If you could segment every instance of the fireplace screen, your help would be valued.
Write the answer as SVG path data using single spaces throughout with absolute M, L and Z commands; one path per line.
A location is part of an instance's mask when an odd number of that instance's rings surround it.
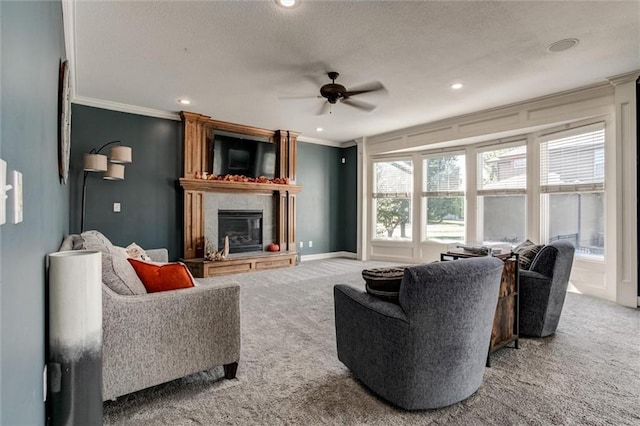
M 254 251 L 262 251 L 263 245 L 262 231 L 263 221 L 263 211 L 239 210 L 218 210 L 218 248 L 223 247 L 225 235 L 229 237 L 229 253 L 236 253 Z

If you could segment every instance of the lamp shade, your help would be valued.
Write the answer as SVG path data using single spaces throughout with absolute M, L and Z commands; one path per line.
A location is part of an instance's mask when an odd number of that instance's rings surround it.
M 105 174 L 104 173 L 103 179 L 108 180 L 124 180 L 125 166 L 121 164 L 108 164 L 108 168 Z
M 123 146 L 115 146 L 110 149 L 109 161 L 112 163 L 132 163 L 132 151 L 131 147 Z
M 84 154 L 83 161 L 83 167 L 84 171 L 96 172 L 107 171 L 107 156 L 100 154 Z

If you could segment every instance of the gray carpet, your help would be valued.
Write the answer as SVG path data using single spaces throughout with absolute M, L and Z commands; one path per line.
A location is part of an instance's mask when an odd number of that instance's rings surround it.
M 474 425 L 488 424 L 575 425 L 640 425 L 640 311 L 578 294 L 568 294 L 557 333 L 552 337 L 541 339 L 521 339 L 520 349 L 504 348 L 492 355 L 492 367 L 486 369 L 483 384 L 478 392 L 463 402 L 435 411 L 408 412 L 398 409 L 378 398 L 361 385 L 338 360 L 336 356 L 332 288 L 335 283 L 349 283 L 364 288 L 360 273 L 362 268 L 389 265 L 381 262 L 361 262 L 345 259 L 332 259 L 303 263 L 295 268 L 224 277 L 241 283 L 242 333 L 242 352 L 237 379 L 224 381 L 221 367 L 135 393 L 104 404 L 104 424 L 109 425 L 423 425 L 431 424 Z

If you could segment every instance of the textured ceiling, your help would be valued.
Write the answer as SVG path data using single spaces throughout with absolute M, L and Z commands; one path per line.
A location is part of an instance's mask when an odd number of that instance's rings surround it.
M 605 81 L 609 77 L 640 69 L 640 2 L 528 1 L 303 1 L 295 10 L 280 9 L 273 1 L 133 1 L 101 2 L 76 0 L 73 23 L 75 47 L 76 93 L 78 97 L 173 112 L 183 109 L 208 115 L 215 119 L 272 129 L 288 129 L 301 132 L 303 137 L 341 142 Z M 324 99 L 314 98 L 332 70 L 340 72 L 338 82 L 349 88 L 377 80 L 384 84 L 388 92 L 362 95 L 356 98 L 379 106 L 370 113 L 340 103 L 332 107 L 332 114 L 316 115 Z M 571 37 L 580 39 L 578 46 L 561 53 L 549 53 L 545 47 L 558 40 Z M 465 87 L 453 92 L 449 84 L 460 81 Z M 175 101 L 183 97 L 193 102 L 184 108 Z

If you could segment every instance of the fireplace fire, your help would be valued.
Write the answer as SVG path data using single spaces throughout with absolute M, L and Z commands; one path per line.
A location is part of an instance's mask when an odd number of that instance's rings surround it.
M 229 253 L 237 253 L 263 250 L 263 212 L 252 210 L 218 210 L 218 247 L 223 247 L 225 235 L 229 237 Z

